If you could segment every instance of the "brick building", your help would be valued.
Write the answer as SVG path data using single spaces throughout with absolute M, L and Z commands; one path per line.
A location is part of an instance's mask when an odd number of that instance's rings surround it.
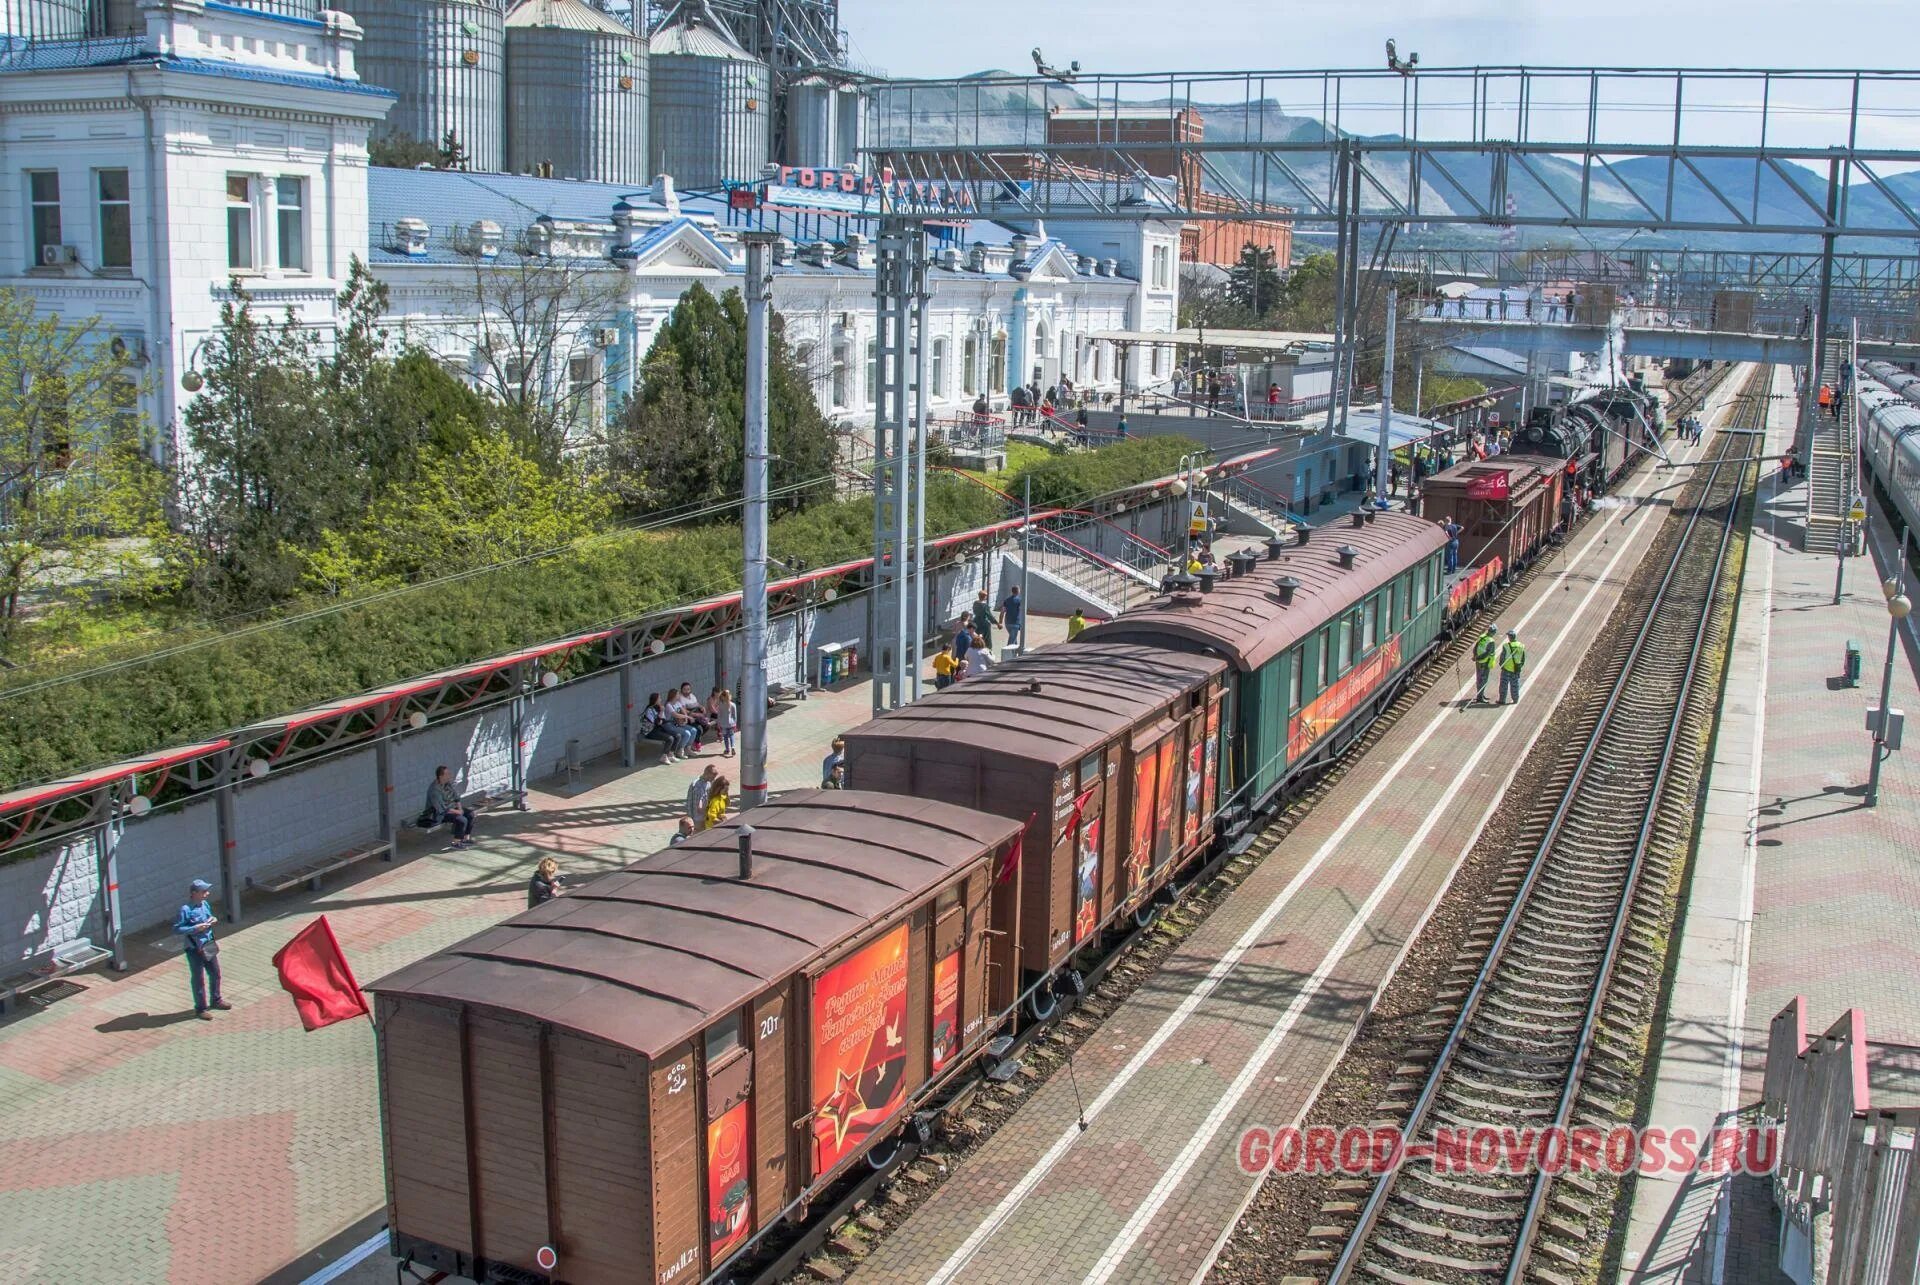
M 1047 140 L 1050 145 L 1112 145 L 1125 151 L 1126 158 L 1153 176 L 1176 179 L 1182 200 L 1194 211 L 1233 211 L 1238 204 L 1230 198 L 1204 189 L 1199 158 L 1178 145 L 1203 141 L 1205 119 L 1195 109 L 1169 107 L 1116 111 L 1104 109 L 1056 109 L 1048 115 Z M 1293 230 L 1288 207 L 1273 206 L 1262 212 L 1276 216 L 1188 223 L 1181 233 L 1180 257 L 1183 261 L 1232 266 L 1248 242 L 1272 251 L 1282 271 L 1290 263 Z M 1117 168 L 1115 158 L 1093 151 L 1071 159 L 1076 167 L 1096 171 Z

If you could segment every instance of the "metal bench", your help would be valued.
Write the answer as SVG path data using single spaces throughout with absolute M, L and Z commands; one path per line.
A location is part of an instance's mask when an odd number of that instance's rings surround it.
M 295 859 L 248 875 L 246 881 L 247 887 L 275 893 L 284 892 L 304 883 L 310 891 L 318 891 L 322 876 L 377 856 L 386 861 L 392 860 L 393 848 L 390 841 L 375 841 L 324 857 Z
M 46 952 L 47 963 L 30 965 L 26 971 L 0 980 L 0 1013 L 10 1012 L 20 999 L 28 997 L 40 987 L 109 959 L 113 951 L 96 945 L 89 938 L 78 938 Z

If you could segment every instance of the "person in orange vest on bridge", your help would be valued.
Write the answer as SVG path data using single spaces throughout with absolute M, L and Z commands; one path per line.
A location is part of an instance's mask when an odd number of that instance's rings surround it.
M 1824 410 L 1829 409 L 1833 404 L 1833 390 L 1830 385 L 1822 384 L 1818 391 L 1817 397 L 1818 405 Z

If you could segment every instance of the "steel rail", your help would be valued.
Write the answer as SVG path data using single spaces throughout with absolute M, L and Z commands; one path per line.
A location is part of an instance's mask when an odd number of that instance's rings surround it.
M 1725 455 L 1717 458 L 1646 611 L 1632 645 L 1523 879 L 1408 1117 L 1403 1141 L 1421 1137 L 1475 1018 L 1479 1016 L 1497 969 L 1506 960 L 1511 943 L 1572 811 L 1581 798 L 1582 787 L 1643 656 L 1709 505 L 1708 496 L 1726 465 L 1736 463 L 1743 472 L 1752 463 L 1752 442 L 1742 437 L 1745 454 L 1734 460 L 1730 438 Z M 1689 655 L 1688 670 L 1666 736 L 1655 789 L 1649 792 L 1645 817 L 1635 840 L 1619 906 L 1579 1036 L 1574 1068 L 1582 1070 L 1627 922 L 1678 732 L 1686 713 L 1686 695 L 1691 689 L 1693 667 L 1713 616 L 1712 599 L 1739 508 L 1737 491 L 1727 502 L 1721 540 Z M 1352 1280 L 1396 1186 L 1391 1172 L 1377 1182 L 1362 1207 L 1358 1221 L 1328 1279 L 1334 1283 Z M 1516 1241 L 1516 1254 L 1505 1279 L 1518 1282 L 1527 1256 L 1524 1245 Z M 1529 1233 L 1537 1223 L 1536 1198 L 1547 1189 L 1536 1182 L 1523 1227 Z M 1570 1075 L 1561 1097 L 1562 1112 L 1571 1101 L 1579 1082 Z

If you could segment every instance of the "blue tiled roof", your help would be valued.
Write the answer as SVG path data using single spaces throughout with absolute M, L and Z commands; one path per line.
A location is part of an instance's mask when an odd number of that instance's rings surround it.
M 464 227 L 483 219 L 491 219 L 511 234 L 543 216 L 562 221 L 610 221 L 616 203 L 622 200 L 637 208 L 653 208 L 645 190 L 612 184 L 536 178 L 522 175 L 371 167 L 368 172 L 369 219 L 376 225 L 406 217 L 421 217 L 436 225 Z
M 24 43 L 0 47 L 0 74 L 93 68 L 151 66 L 161 70 L 271 84 L 320 89 L 388 99 L 397 97 L 389 91 L 356 81 L 324 75 L 289 72 L 209 59 L 185 58 L 159 54 L 143 47 L 141 37 Z

